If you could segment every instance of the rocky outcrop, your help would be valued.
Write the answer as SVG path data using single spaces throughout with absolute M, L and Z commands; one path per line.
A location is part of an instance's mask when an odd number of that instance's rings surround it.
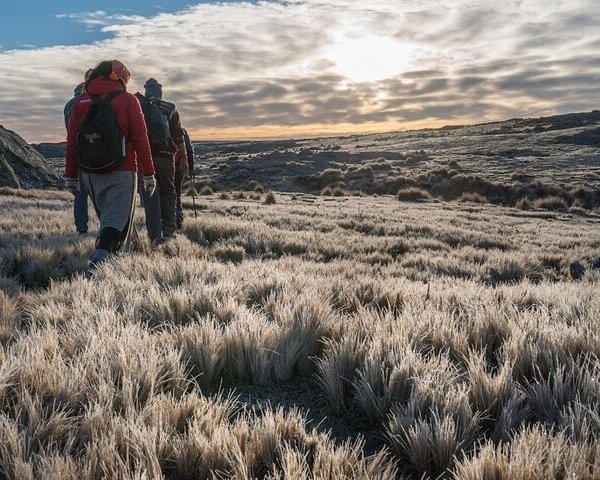
M 51 168 L 43 157 L 21 137 L 12 131 L 7 129 L 0 125 L 0 186 L 28 189 L 35 188 L 45 188 L 59 185 L 61 180 L 60 176 Z
M 52 158 L 53 159 L 59 158 L 64 159 L 66 152 L 66 142 L 62 142 L 60 143 L 49 143 L 31 144 L 31 146 L 37 150 L 44 158 L 48 159 Z

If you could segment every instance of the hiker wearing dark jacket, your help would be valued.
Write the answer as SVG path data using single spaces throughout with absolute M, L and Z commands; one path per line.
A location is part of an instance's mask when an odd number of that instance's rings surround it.
M 175 184 L 177 196 L 177 229 L 182 229 L 183 221 L 184 216 L 181 201 L 183 180 L 187 172 L 190 172 L 190 176 L 192 176 L 194 167 L 194 150 L 188 133 L 186 129 L 183 129 L 186 154 L 186 161 L 179 161 L 176 163 L 175 180 Z
M 135 96 L 126 92 L 126 84 L 131 76 L 128 70 L 119 60 L 101 62 L 93 71 L 86 82 L 86 90 L 74 105 L 68 128 L 65 174 L 65 187 L 73 193 L 79 190 L 79 173 L 91 198 L 100 222 L 100 228 L 96 243 L 96 249 L 90 263 L 92 268 L 98 263 L 104 261 L 111 253 L 116 253 L 127 240 L 130 230 L 135 203 L 138 165 L 143 174 L 144 188 L 151 194 L 155 187 L 154 170 L 145 123 L 140 104 Z M 87 160 L 78 148 L 78 134 L 90 107 L 100 101 L 110 99 L 109 107 L 113 113 L 118 127 L 124 138 L 123 148 L 124 160 L 112 170 L 104 173 L 90 173 L 77 168 Z M 89 144 L 93 144 L 94 138 L 90 138 Z
M 175 177 L 175 165 L 186 158 L 185 146 L 182 127 L 176 106 L 172 103 L 162 99 L 162 85 L 153 78 L 149 78 L 144 85 L 145 92 L 141 102 L 149 101 L 160 109 L 163 116 L 167 119 L 170 138 L 167 145 L 156 144 L 151 137 L 150 141 L 157 179 L 157 190 L 152 196 L 142 195 L 146 216 L 146 225 L 151 244 L 155 246 L 174 238 L 177 227 L 177 195 Z
M 74 217 L 74 222 L 78 233 L 83 235 L 87 233 L 88 229 L 88 223 L 89 219 L 88 212 L 88 193 L 82 185 L 80 180 L 80 189 L 74 196 L 74 207 L 73 211 Z M 63 111 L 65 124 L 65 128 L 67 128 L 74 104 L 76 103 L 80 96 L 85 90 L 85 83 L 81 82 L 74 90 L 74 96 L 66 104 Z

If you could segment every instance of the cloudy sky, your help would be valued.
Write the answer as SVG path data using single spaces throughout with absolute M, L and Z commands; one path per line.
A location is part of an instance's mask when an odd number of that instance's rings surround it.
M 392 130 L 497 120 L 517 116 L 533 116 L 600 109 L 600 6 L 597 0 L 333 0 L 163 2 L 66 0 L 49 2 L 0 0 L 3 21 L 0 31 L 0 123 L 34 142 L 64 140 L 62 108 L 86 69 L 104 59 L 119 58 L 133 71 L 128 91 L 142 90 L 143 81 L 152 75 L 163 84 L 164 98 L 176 102 L 184 123 L 195 139 L 291 136 Z

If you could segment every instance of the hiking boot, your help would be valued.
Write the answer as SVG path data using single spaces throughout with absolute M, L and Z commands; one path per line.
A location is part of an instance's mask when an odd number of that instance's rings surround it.
M 571 277 L 575 280 L 581 280 L 585 274 L 586 272 L 586 268 L 578 262 L 574 262 L 570 264 L 570 271 Z
M 161 237 L 155 238 L 150 240 L 151 248 L 154 249 L 158 248 L 158 247 L 164 243 L 164 239 L 161 235 Z
M 88 279 L 92 278 L 95 271 L 98 265 L 104 262 L 108 259 L 109 255 L 109 251 L 102 249 L 97 249 L 91 259 L 89 260 L 88 265 L 84 273 L 84 278 Z

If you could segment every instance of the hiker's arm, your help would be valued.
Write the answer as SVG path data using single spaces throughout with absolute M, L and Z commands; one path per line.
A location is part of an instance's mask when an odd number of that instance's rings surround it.
M 63 109 L 63 114 L 65 126 L 65 127 L 68 131 L 69 119 L 70 121 L 70 115 L 68 115 L 68 110 L 70 106 L 71 100 L 68 100 L 70 101 L 66 103 Z M 72 112 L 72 108 L 71 106 L 71 110 Z
M 179 114 L 176 108 L 174 108 L 170 116 L 169 121 L 169 125 L 170 133 L 171 137 L 176 145 L 179 143 L 183 144 L 184 133 L 182 128 Z
M 133 143 L 142 172 L 144 176 L 154 175 L 154 166 L 151 154 L 146 125 L 143 115 L 140 103 L 136 97 L 132 95 L 129 98 L 129 133 L 130 139 Z
M 184 131 L 181 125 L 179 114 L 176 108 L 174 108 L 170 117 L 169 124 L 170 129 L 170 133 L 176 148 L 175 159 L 176 163 L 180 165 L 184 169 L 187 161 L 186 149 L 184 137 Z
M 67 145 L 65 165 L 65 178 L 78 178 L 78 172 L 75 152 L 76 144 L 76 139 L 80 123 L 80 114 L 76 104 L 72 111 L 67 129 Z

